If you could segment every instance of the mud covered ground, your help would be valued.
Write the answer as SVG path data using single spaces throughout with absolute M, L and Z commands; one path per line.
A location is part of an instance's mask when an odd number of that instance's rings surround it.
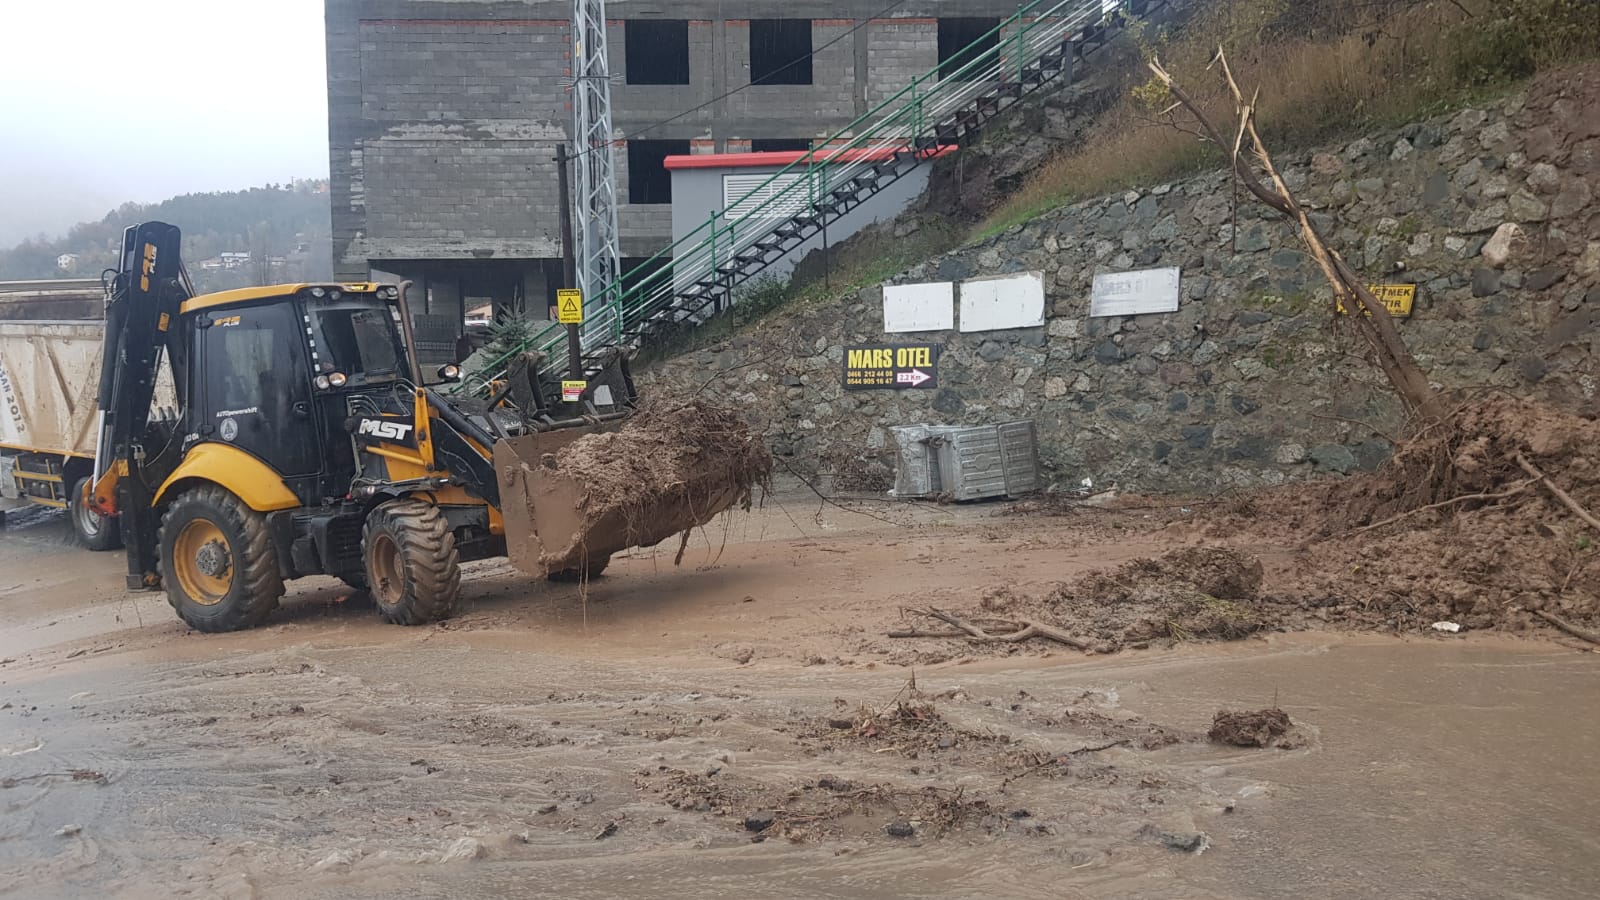
M 393 628 L 332 580 L 301 581 L 263 630 L 211 637 L 186 632 L 159 597 L 120 594 L 122 559 L 68 548 L 59 516 L 29 514 L 0 535 L 0 896 L 547 897 L 685 896 L 874 897 L 1276 897 L 1323 896 L 1588 897 L 1600 871 L 1592 765 L 1600 724 L 1570 711 L 1600 708 L 1600 658 L 1556 642 L 1553 631 L 1439 633 L 1353 600 L 1324 605 L 1281 587 L 1303 582 L 1305 546 L 1242 531 L 1219 537 L 1216 516 L 1174 504 L 1116 511 L 867 504 L 848 512 L 790 484 L 757 510 L 708 527 L 673 567 L 673 546 L 616 559 L 607 577 L 582 586 L 535 583 L 494 562 L 469 567 L 467 613 L 433 628 Z M 896 629 L 946 628 L 928 608 L 999 622 L 1046 620 L 1091 644 L 1090 654 L 1045 639 L 998 645 L 957 638 L 889 638 Z M 1292 719 L 1218 720 L 1219 711 L 1275 710 Z

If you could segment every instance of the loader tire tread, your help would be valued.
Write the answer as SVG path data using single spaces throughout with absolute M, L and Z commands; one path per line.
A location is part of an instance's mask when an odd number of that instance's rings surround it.
M 435 505 L 415 500 L 396 500 L 381 505 L 369 515 L 363 529 L 363 555 L 368 564 L 367 580 L 371 595 L 383 618 L 393 624 L 414 626 L 451 618 L 460 611 L 462 597 L 459 555 L 454 536 L 445 517 Z M 392 540 L 397 547 L 405 570 L 402 589 L 398 597 L 388 600 L 377 586 L 384 580 L 371 571 L 371 553 L 374 542 L 385 538 Z
M 243 630 L 260 625 L 277 606 L 286 589 L 278 566 L 277 551 L 264 516 L 250 508 L 230 492 L 212 484 L 183 492 L 166 510 L 158 536 L 158 545 L 161 549 L 162 580 L 170 603 L 184 622 L 197 631 L 215 633 Z M 182 526 L 198 516 L 208 518 L 229 533 L 230 542 L 234 544 L 234 565 L 238 572 L 228 596 L 213 607 L 201 606 L 189 600 L 172 568 L 171 541 Z

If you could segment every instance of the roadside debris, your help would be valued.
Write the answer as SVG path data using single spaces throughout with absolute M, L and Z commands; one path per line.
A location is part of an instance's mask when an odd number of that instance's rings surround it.
M 1182 833 L 1163 830 L 1147 824 L 1139 833 L 1143 836 L 1152 838 L 1173 851 L 1199 855 L 1209 847 L 1209 837 L 1202 832 Z
M 931 607 L 917 612 L 940 620 L 952 626 L 957 630 L 920 630 L 914 629 L 889 631 L 888 638 L 959 638 L 976 642 L 1016 643 L 1038 637 L 1091 653 L 1097 652 L 1097 647 L 1089 642 L 1072 636 L 1059 629 L 1030 620 L 1014 621 L 990 619 L 973 622 L 946 611 Z
M 1581 628 L 1551 613 L 1541 610 L 1535 610 L 1535 615 L 1562 631 L 1570 635 L 1600 646 L 1600 633 Z
M 935 606 L 904 611 L 937 619 L 952 629 L 904 627 L 886 632 L 891 639 L 955 639 L 970 645 L 1017 646 L 1037 637 L 1091 653 L 1110 653 L 1128 647 L 1140 649 L 1153 645 L 1209 640 L 1239 640 L 1280 622 L 1278 612 L 1260 596 L 1264 568 L 1256 557 L 1230 547 L 1198 546 L 1175 549 L 1156 559 L 1136 559 L 1114 569 L 1091 573 L 1044 590 L 1020 590 L 1004 585 L 983 591 L 978 611 L 957 613 Z
M 1281 709 L 1277 707 L 1253 711 L 1219 711 L 1215 716 L 1207 737 L 1213 742 L 1240 747 L 1279 747 L 1287 750 L 1301 743 L 1290 736 L 1293 724 L 1288 714 Z

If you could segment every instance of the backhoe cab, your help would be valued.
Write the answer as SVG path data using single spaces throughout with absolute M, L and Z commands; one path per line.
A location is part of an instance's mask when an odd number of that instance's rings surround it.
M 426 385 L 410 341 L 405 285 L 304 284 L 251 288 L 195 297 L 178 257 L 179 229 L 159 222 L 128 228 L 108 305 L 100 397 L 100 431 L 92 502 L 101 513 L 120 517 L 128 555 L 130 588 L 164 588 L 179 615 L 197 630 L 222 631 L 255 626 L 277 605 L 287 579 L 324 573 L 371 592 L 384 619 L 412 625 L 452 616 L 459 606 L 461 561 L 506 554 L 507 542 L 494 454 L 537 454 L 545 443 L 609 427 L 628 416 L 634 399 L 624 359 L 615 356 L 610 405 L 552 403 L 534 365 L 523 365 L 519 391 L 498 390 L 493 404 L 452 401 Z M 538 573 L 554 577 L 594 576 L 626 542 L 600 539 L 565 569 Z M 153 387 L 163 364 L 168 368 L 179 404 L 175 413 L 151 415 Z M 537 529 L 540 516 L 518 509 L 515 519 Z M 570 536 L 516 534 L 520 542 Z

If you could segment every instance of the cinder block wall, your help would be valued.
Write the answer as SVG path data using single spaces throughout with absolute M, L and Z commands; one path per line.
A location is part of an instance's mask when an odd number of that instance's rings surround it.
M 556 146 L 570 136 L 570 2 L 483 0 L 326 0 L 334 259 L 339 277 L 364 277 L 376 259 L 537 259 L 558 256 Z M 642 135 L 649 139 L 691 140 L 697 153 L 743 149 L 752 138 L 825 138 L 937 63 L 937 16 L 1004 17 L 1018 9 L 1015 0 L 916 0 L 852 33 L 850 29 L 882 10 L 882 0 L 674 0 L 612 0 L 608 38 L 613 73 L 626 75 L 626 19 L 689 19 L 690 84 L 630 85 L 620 78 L 613 83 L 614 124 L 621 138 L 695 106 L 702 108 Z M 749 82 L 749 26 L 751 18 L 805 18 L 813 21 L 813 85 L 758 85 L 724 97 Z M 626 256 L 648 256 L 669 243 L 670 211 L 666 206 L 624 206 L 621 223 Z M 627 201 L 627 148 L 616 148 L 620 200 Z

